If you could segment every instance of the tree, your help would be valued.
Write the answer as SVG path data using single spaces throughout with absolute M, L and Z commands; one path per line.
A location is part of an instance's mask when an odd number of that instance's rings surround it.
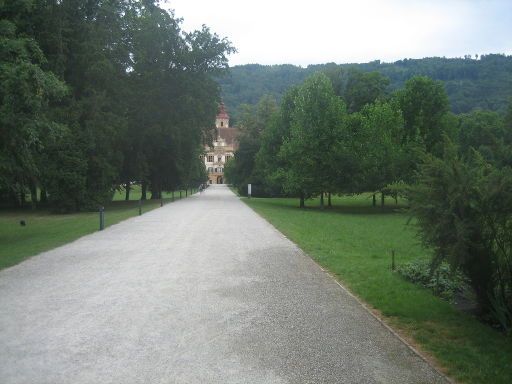
M 330 80 L 323 74 L 316 74 L 307 79 L 299 89 L 295 96 L 290 125 L 290 136 L 284 140 L 280 150 L 279 155 L 288 165 L 285 170 L 284 187 L 285 191 L 291 194 L 299 195 L 301 199 L 300 205 L 304 206 L 304 199 L 321 193 L 330 191 L 335 188 L 332 178 L 337 165 L 336 156 L 346 118 L 346 111 L 344 103 L 335 95 Z
M 476 149 L 487 161 L 499 166 L 507 165 L 512 166 L 512 153 L 510 153 L 510 147 L 512 144 L 512 134 L 506 128 L 504 120 L 497 112 L 476 110 L 459 116 L 458 139 L 461 153 L 465 155 Z
M 389 103 L 378 102 L 366 105 L 360 113 L 356 115 L 360 120 L 358 136 L 354 137 L 356 144 L 352 146 L 358 151 L 353 155 L 359 164 L 358 174 L 352 176 L 358 181 L 357 192 L 380 191 L 384 196 L 384 188 L 388 185 L 401 179 L 403 159 L 407 154 L 400 142 L 400 135 L 404 124 L 402 115 L 396 103 Z
M 281 148 L 285 141 L 290 135 L 292 116 L 295 106 L 295 99 L 299 91 L 299 87 L 291 87 L 283 97 L 279 108 L 270 120 L 265 128 L 261 133 L 261 144 L 255 159 L 255 173 L 259 175 L 264 185 L 265 192 L 270 195 L 279 195 L 284 193 L 284 189 L 285 171 L 288 165 L 288 161 L 279 155 Z
M 360 111 L 364 106 L 372 103 L 385 97 L 387 88 L 390 82 L 388 78 L 377 72 L 364 72 L 356 70 L 349 71 L 348 79 L 342 96 L 346 102 L 349 113 Z
M 128 147 L 129 153 L 125 153 L 125 162 L 132 162 L 133 157 L 144 159 L 148 167 L 142 169 L 132 168 L 131 176 L 149 184 L 153 197 L 158 199 L 162 191 L 172 189 L 178 186 L 189 186 L 198 176 L 194 165 L 199 157 L 198 150 L 212 125 L 217 108 L 219 97 L 219 91 L 217 83 L 213 81 L 212 76 L 221 74 L 227 66 L 226 55 L 234 51 L 228 40 L 221 39 L 206 28 L 189 34 L 182 33 L 177 19 L 160 8 L 141 8 L 138 12 L 142 15 L 137 21 L 133 36 L 133 70 L 130 75 L 134 88 L 133 106 L 129 127 L 136 141 Z
M 199 156 L 216 112 L 220 89 L 213 77 L 218 76 L 227 68 L 227 55 L 235 50 L 228 41 L 211 33 L 207 27 L 188 33 L 181 30 L 181 20 L 159 7 L 156 0 L 134 1 L 66 0 L 14 0 L 0 5 L 2 49 L 2 85 L 5 128 L 0 132 L 2 139 L 0 161 L 9 172 L 2 172 L 1 188 L 18 193 L 22 199 L 28 185 L 35 196 L 36 186 L 49 192 L 51 201 L 59 211 L 93 209 L 111 200 L 113 191 L 121 182 L 127 186 L 137 180 L 143 182 L 143 190 L 150 189 L 153 197 L 158 198 L 164 190 L 195 183 L 203 176 L 198 167 Z M 8 123 L 17 128 L 7 128 Z
M 260 149 L 261 143 L 261 134 L 269 125 L 277 111 L 277 106 L 275 100 L 272 96 L 265 95 L 261 98 L 256 106 L 244 105 L 240 114 L 239 121 L 240 134 L 238 138 L 239 143 L 239 147 L 235 153 L 234 159 L 228 163 L 225 170 L 227 179 L 231 183 L 236 186 L 241 193 L 245 193 L 247 184 L 250 183 L 256 187 L 254 192 L 264 194 L 261 188 L 264 182 L 264 175 L 255 168 L 256 155 Z
M 424 244 L 434 250 L 433 267 L 438 266 L 445 259 L 455 268 L 460 268 L 469 278 L 483 314 L 492 314 L 506 329 L 512 326 L 512 169 L 508 167 L 498 168 L 485 161 L 477 151 L 472 150 L 468 156 L 459 155 L 456 146 L 447 141 L 442 159 L 426 153 L 420 168 L 418 184 L 411 189 L 410 200 L 413 214 L 417 217 L 421 237 Z
M 46 64 L 46 59 L 36 41 L 19 33 L 17 24 L 30 9 L 30 2 L 14 1 L 0 4 L 0 190 L 7 191 L 9 195 L 20 203 L 23 203 L 26 190 L 30 188 L 34 200 L 36 186 L 40 180 L 40 164 L 38 164 L 39 154 L 44 150 L 45 138 L 53 135 L 61 128 L 48 116 L 49 103 L 64 96 L 67 90 L 64 84 L 50 72 L 43 69 Z
M 423 76 L 416 76 L 407 81 L 404 88 L 398 92 L 396 96 L 404 117 L 404 129 L 402 142 L 419 141 L 423 144 L 427 152 L 442 154 L 442 138 L 444 134 L 448 134 L 453 137 L 454 133 L 450 131 L 451 125 L 448 120 L 449 102 L 442 83 Z

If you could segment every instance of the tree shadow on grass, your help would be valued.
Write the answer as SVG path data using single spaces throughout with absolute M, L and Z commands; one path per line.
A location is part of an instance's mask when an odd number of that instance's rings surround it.
M 289 210 L 315 213 L 336 214 L 367 215 L 387 215 L 401 213 L 408 213 L 409 207 L 404 204 L 389 204 L 382 207 L 378 205 L 375 207 L 361 203 L 334 202 L 332 206 L 328 207 L 326 203 L 323 209 L 320 207 L 318 199 L 312 200 L 306 200 L 306 206 L 303 208 L 299 208 L 299 202 L 286 198 L 259 198 L 255 205 L 263 206 L 264 205 L 271 206 L 277 209 L 284 210 Z

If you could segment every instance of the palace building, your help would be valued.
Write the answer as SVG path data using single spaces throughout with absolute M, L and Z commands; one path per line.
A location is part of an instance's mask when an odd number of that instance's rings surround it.
M 238 129 L 229 125 L 229 116 L 223 103 L 221 103 L 219 112 L 216 118 L 216 140 L 213 141 L 213 147 L 206 146 L 205 149 L 204 163 L 208 174 L 208 184 L 222 184 L 225 182 L 224 173 L 224 168 L 226 163 L 233 158 L 235 152 L 238 147 L 237 137 L 238 135 Z

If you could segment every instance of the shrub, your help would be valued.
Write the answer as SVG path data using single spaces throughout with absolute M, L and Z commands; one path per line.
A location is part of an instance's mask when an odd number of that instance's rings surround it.
M 445 260 L 455 269 L 459 269 L 467 276 L 476 296 L 482 315 L 487 316 L 491 315 L 506 330 L 512 330 L 512 169 L 508 167 L 498 167 L 489 163 L 474 149 L 467 157 L 458 156 L 456 146 L 447 141 L 443 158 L 426 155 L 420 168 L 418 184 L 411 190 L 410 197 L 412 213 L 416 216 L 423 244 L 434 251 L 433 265 L 438 266 Z
M 467 280 L 461 272 L 453 270 L 446 261 L 442 263 L 434 270 L 428 261 L 421 260 L 417 260 L 397 267 L 398 273 L 411 282 L 422 286 L 431 290 L 437 296 L 449 301 L 453 300 L 456 294 L 462 292 L 467 285 Z

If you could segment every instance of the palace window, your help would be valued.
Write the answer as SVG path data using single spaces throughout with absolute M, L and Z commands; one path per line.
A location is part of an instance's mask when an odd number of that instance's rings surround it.
M 222 160 L 222 156 L 219 155 L 218 158 L 218 162 L 221 162 Z
M 225 162 L 227 162 L 230 158 L 231 160 L 231 156 L 230 155 L 226 155 L 225 158 Z
M 207 162 L 214 162 L 214 156 L 212 155 L 208 155 L 207 158 Z

